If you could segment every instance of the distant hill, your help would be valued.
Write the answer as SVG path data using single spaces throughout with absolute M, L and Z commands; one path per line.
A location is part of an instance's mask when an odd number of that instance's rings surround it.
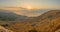
M 0 20 L 5 21 L 6 20 L 7 21 L 11 21 L 22 20 L 26 20 L 27 16 L 25 16 L 19 15 L 10 11 L 4 10 L 0 10 Z

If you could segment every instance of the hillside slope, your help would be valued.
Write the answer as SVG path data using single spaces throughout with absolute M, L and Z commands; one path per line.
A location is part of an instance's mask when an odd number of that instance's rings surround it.
M 15 32 L 28 32 L 32 30 L 36 30 L 36 32 L 55 32 L 59 30 L 60 28 L 60 10 L 51 10 L 47 12 L 35 18 L 36 17 L 32 18 L 29 19 L 29 17 L 25 22 L 23 21 L 18 21 L 11 23 L 13 22 L 4 22 L 2 25 L 0 21 L 1 26 L 2 26 L 6 28 Z
M 37 23 L 36 27 L 39 27 L 37 28 L 36 29 L 42 32 L 54 32 L 58 30 L 59 28 L 60 30 L 60 10 L 53 10 L 49 11 L 43 14 L 37 18 L 38 20 L 37 19 Z

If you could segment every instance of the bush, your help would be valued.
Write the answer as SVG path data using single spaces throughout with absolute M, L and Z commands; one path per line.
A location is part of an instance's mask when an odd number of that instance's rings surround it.
M 37 32 L 37 30 L 33 29 L 31 30 L 28 31 L 30 32 Z

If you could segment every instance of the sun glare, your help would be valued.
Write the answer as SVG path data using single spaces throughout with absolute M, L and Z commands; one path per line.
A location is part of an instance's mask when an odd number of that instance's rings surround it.
M 33 9 L 34 8 L 30 5 L 27 5 L 23 6 L 23 7 L 29 10 Z
M 25 7 L 30 10 L 31 9 L 33 8 L 30 6 Z

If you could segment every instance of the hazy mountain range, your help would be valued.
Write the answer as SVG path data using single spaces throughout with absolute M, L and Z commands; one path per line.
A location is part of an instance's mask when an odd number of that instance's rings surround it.
M 21 20 L 21 21 L 25 21 L 27 20 L 30 19 L 31 20 L 37 18 L 39 16 L 45 13 L 45 12 L 52 10 L 52 9 L 32 9 L 32 10 L 28 10 L 24 8 L 19 7 L 20 9 L 17 8 L 17 9 L 14 7 L 11 9 L 11 7 L 9 7 L 8 9 L 0 9 L 0 20 L 4 20 L 4 21 L 7 20 L 8 21 L 8 20 L 11 20 L 11 21 L 18 21 Z M 11 10 L 9 10 L 10 8 Z M 14 9 L 12 10 L 12 9 Z M 18 9 L 18 10 L 17 9 Z M 19 13 L 19 14 L 18 14 Z M 32 15 L 32 16 L 31 15 Z
M 49 10 L 43 9 L 45 10 L 41 9 L 43 10 L 38 9 L 34 9 L 30 11 L 26 11 L 28 10 L 24 8 L 19 9 L 21 10 L 16 11 L 12 10 L 14 11 L 10 10 L 8 10 L 0 9 L 0 20 L 4 20 L 5 22 L 5 20 L 9 21 L 7 20 L 16 21 L 20 20 L 23 21 L 21 20 L 26 21 L 28 19 L 32 19 L 37 17 L 39 17 L 37 16 L 42 14 L 47 11 Z M 24 15 L 23 13 L 27 14 L 28 15 L 32 14 L 33 16 L 34 14 L 37 15 L 36 17 L 31 17 Z M 14 12 L 22 13 L 23 15 L 21 15 Z M 24 10 L 25 10 L 25 11 L 24 12 Z
M 0 20 L 5 20 L 3 21 L 8 20 L 6 21 L 10 20 L 8 21 L 12 20 L 10 21 L 20 20 L 24 20 L 28 18 L 29 17 L 25 16 L 19 15 L 10 11 L 4 10 L 0 10 Z
M 32 9 L 30 10 L 25 8 L 19 7 L 8 7 L 4 8 L 0 8 L 3 10 L 6 10 L 11 11 L 17 14 L 30 17 L 35 17 L 39 16 L 45 12 L 49 11 L 51 9 Z

